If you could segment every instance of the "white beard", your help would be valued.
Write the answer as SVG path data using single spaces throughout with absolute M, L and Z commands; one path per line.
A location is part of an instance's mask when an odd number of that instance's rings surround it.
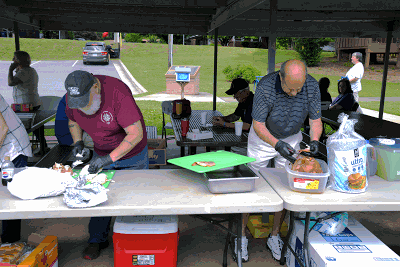
M 89 108 L 84 110 L 85 109 L 80 109 L 81 111 L 87 115 L 92 115 L 96 113 L 100 108 L 101 102 L 101 94 L 95 94 L 94 96 L 93 94 L 93 99 L 92 104 Z

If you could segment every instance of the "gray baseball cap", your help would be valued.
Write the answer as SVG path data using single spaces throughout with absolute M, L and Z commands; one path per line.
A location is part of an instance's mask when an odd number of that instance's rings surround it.
M 65 81 L 65 87 L 67 91 L 67 103 L 68 107 L 72 109 L 76 109 L 85 107 L 89 104 L 90 98 L 90 91 L 91 87 L 95 84 L 95 80 L 94 76 L 90 73 L 85 71 L 80 70 L 76 70 L 68 75 Z

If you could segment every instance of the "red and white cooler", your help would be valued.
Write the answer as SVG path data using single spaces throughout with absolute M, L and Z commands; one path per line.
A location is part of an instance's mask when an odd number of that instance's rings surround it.
M 169 267 L 177 267 L 178 231 L 178 216 L 174 215 L 148 215 L 146 216 L 121 216 L 117 217 L 114 226 L 113 240 L 114 246 L 114 267 L 134 266 Z

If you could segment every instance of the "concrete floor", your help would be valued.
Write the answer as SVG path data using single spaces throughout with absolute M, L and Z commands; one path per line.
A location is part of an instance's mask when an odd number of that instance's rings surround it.
M 81 251 L 85 248 L 88 237 L 88 226 L 89 218 L 60 218 L 56 219 L 44 219 L 24 220 L 22 228 L 22 237 L 25 241 L 30 233 L 36 232 L 45 235 L 54 235 L 58 237 L 59 241 L 59 266 L 66 267 L 76 267 L 81 266 L 92 267 L 108 267 L 114 266 L 113 261 L 114 254 L 112 245 L 103 251 L 100 257 L 93 261 L 84 260 L 81 256 Z M 222 266 L 223 251 L 225 243 L 226 232 L 216 226 L 193 217 L 184 215 L 186 216 L 179 216 L 180 239 L 178 249 L 178 267 L 205 267 Z M 400 254 L 400 212 L 352 212 L 351 214 L 375 235 L 396 252 Z M 249 248 L 250 261 L 243 265 L 248 267 L 269 266 L 282 266 L 272 258 L 271 254 L 265 247 L 265 239 L 254 239 L 248 231 L 247 236 L 249 239 Z M 180 156 L 180 148 L 176 146 L 174 140 L 168 141 L 167 158 L 174 158 Z M 237 266 L 229 253 L 228 255 L 228 266 Z M 172 164 L 160 168 L 175 168 Z M 205 152 L 204 148 L 199 148 L 198 153 Z M 110 234 L 110 242 L 112 237 Z

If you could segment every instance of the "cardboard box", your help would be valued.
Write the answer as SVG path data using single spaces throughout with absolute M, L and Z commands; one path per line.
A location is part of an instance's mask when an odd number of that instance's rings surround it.
M 149 165 L 152 166 L 162 165 L 166 165 L 166 139 L 149 139 L 147 140 L 148 144 L 148 151 Z
M 25 267 L 58 267 L 58 241 L 56 236 L 44 236 L 33 234 L 28 239 L 28 244 L 37 245 L 38 241 L 42 240 L 35 249 L 23 262 L 18 265 L 11 265 L 7 263 L 0 263 L 0 266 Z
M 249 218 L 247 225 L 251 233 L 254 238 L 267 238 L 271 231 L 272 231 L 273 221 L 274 216 L 273 215 L 269 215 L 269 222 L 267 223 L 263 223 L 262 220 L 262 215 L 250 215 Z M 286 223 L 284 221 L 283 223 L 280 232 L 281 236 L 286 236 L 288 231 L 288 227 Z
M 313 230 L 309 236 L 310 266 L 315 267 L 320 267 L 369 266 L 400 266 L 400 257 L 356 220 L 349 215 L 349 222 L 347 228 L 340 234 L 333 236 L 323 234 Z M 294 227 L 294 233 L 290 241 L 291 246 L 302 261 L 304 261 L 303 254 L 304 224 L 296 219 Z M 301 266 L 295 259 L 293 254 L 289 253 L 290 256 L 286 257 L 288 267 Z
M 31 104 L 12 104 L 11 107 L 12 108 L 14 112 L 29 112 L 33 110 L 33 105 Z
M 196 132 L 194 128 L 193 132 L 188 132 L 186 137 L 192 140 L 199 140 L 213 138 L 213 133 L 210 131 L 199 131 L 198 128 Z

